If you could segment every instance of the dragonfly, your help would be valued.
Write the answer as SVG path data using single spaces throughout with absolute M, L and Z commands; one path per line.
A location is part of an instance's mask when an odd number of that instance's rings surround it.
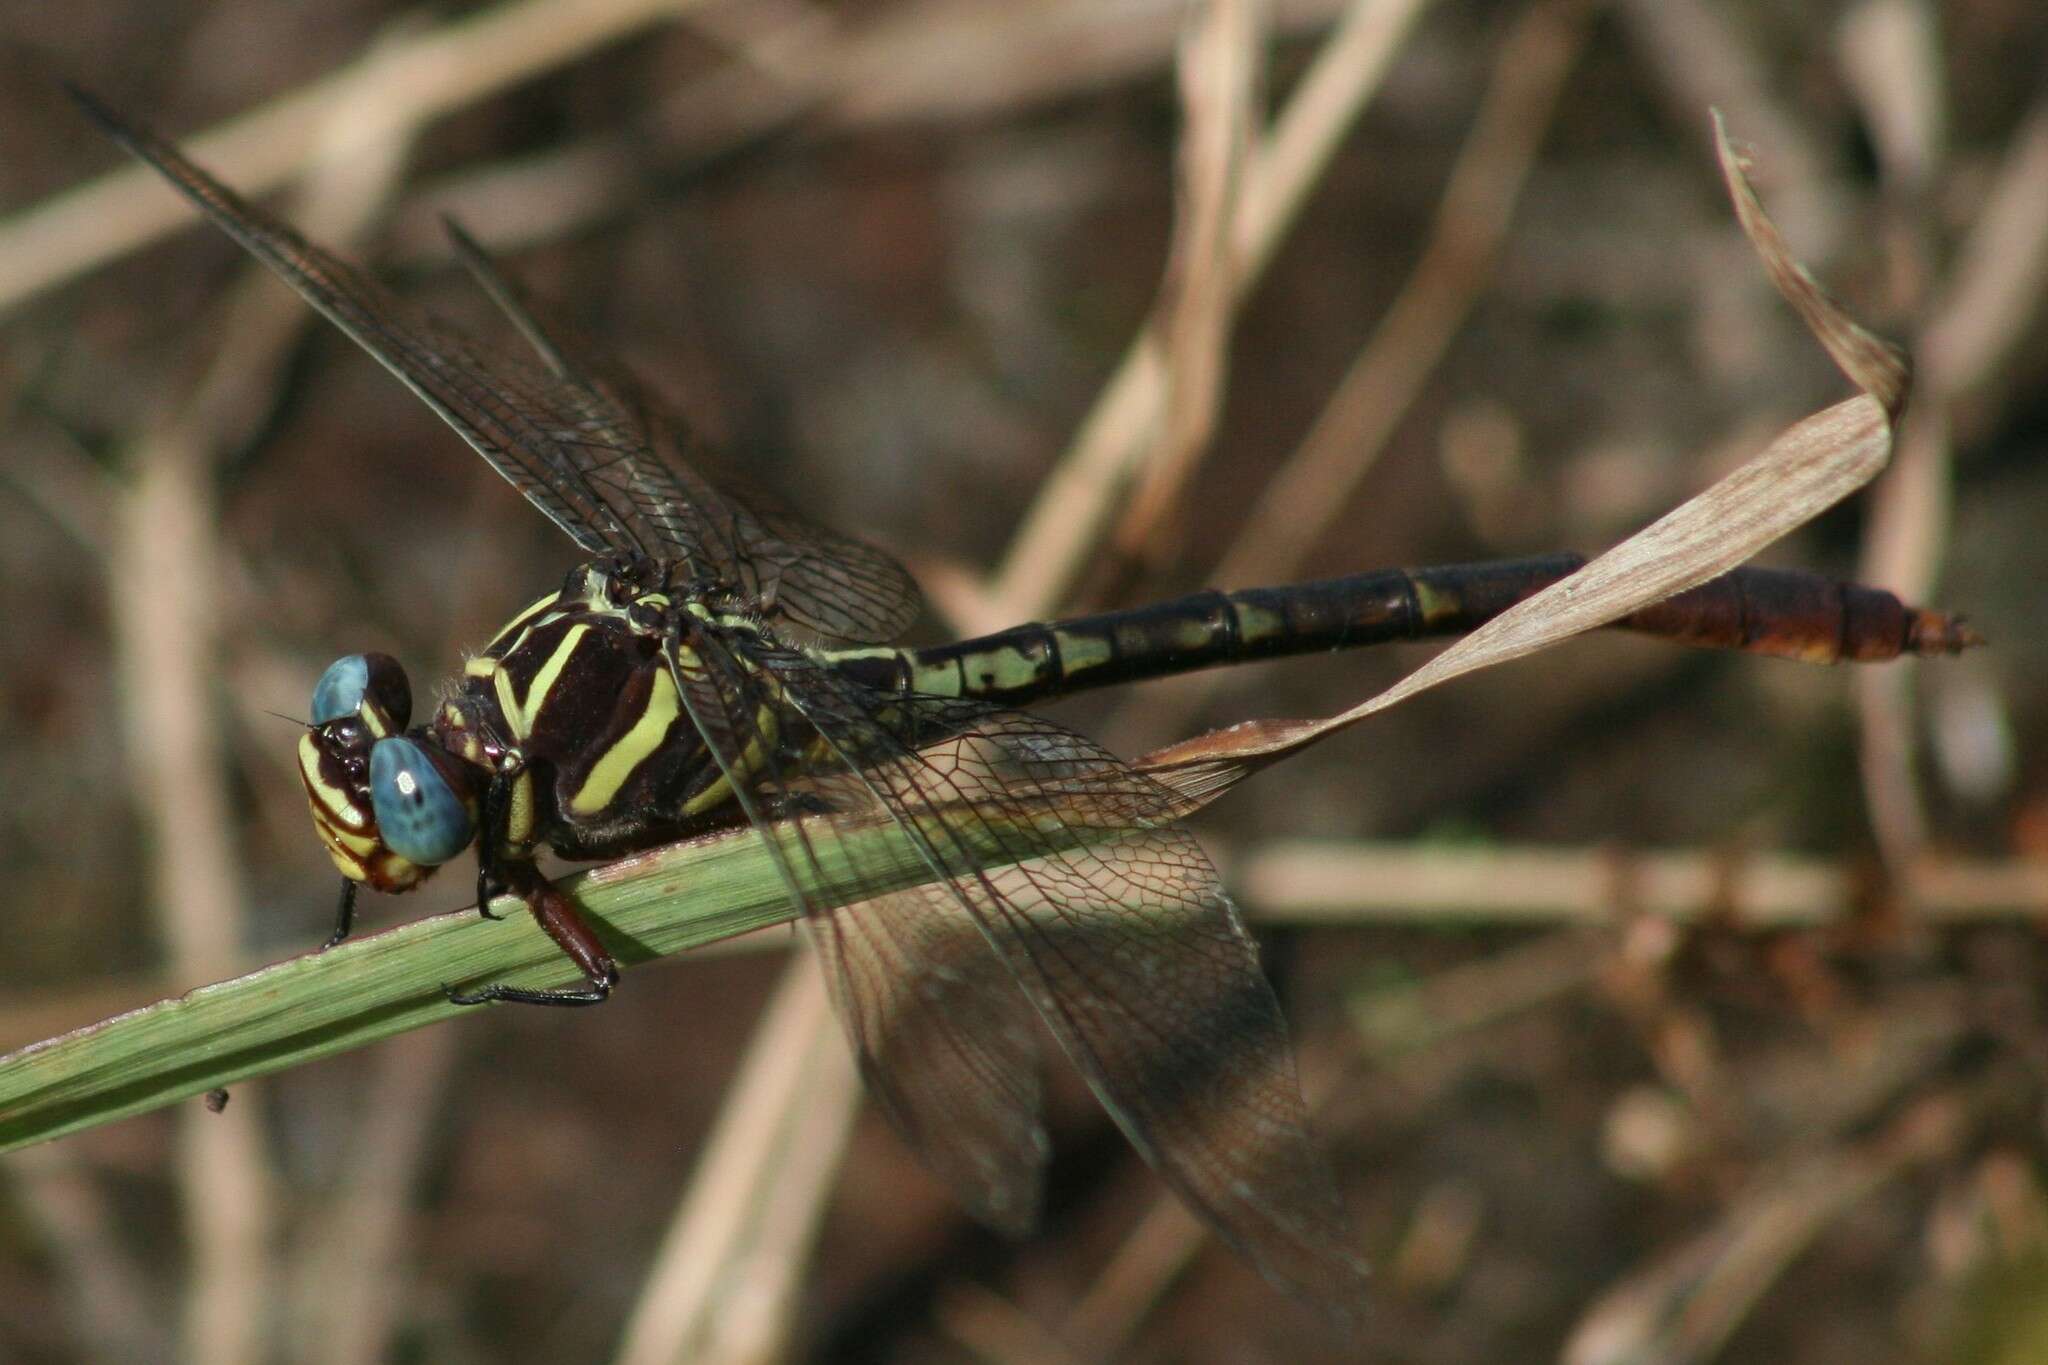
M 1183 820 L 1199 803 L 1022 706 L 1079 691 L 1239 662 L 1466 632 L 1579 566 L 1575 555 L 1374 573 L 1274 588 L 1210 592 L 924 648 L 893 645 L 923 610 L 913 578 L 883 551 L 824 528 L 734 476 L 708 446 L 575 328 L 545 315 L 459 225 L 448 224 L 454 252 L 529 344 L 532 357 L 477 342 L 236 194 L 160 138 L 74 90 L 99 124 L 401 380 L 574 542 L 585 558 L 466 660 L 429 715 L 416 723 L 405 669 L 379 652 L 343 656 L 319 679 L 297 757 L 317 833 L 344 880 L 330 947 L 351 933 L 358 887 L 404 893 L 473 846 L 479 911 L 516 897 L 574 967 L 574 984 L 544 989 L 488 982 L 446 988 L 452 1002 L 587 1006 L 606 1000 L 621 979 L 614 956 L 575 905 L 536 866 L 543 849 L 573 860 L 606 860 L 716 829 L 750 825 L 762 838 L 821 963 L 869 1091 L 921 1157 L 983 1222 L 1020 1235 L 1036 1215 L 1049 1148 L 1041 1117 L 1038 1027 L 1050 1032 L 1136 1149 L 1211 1227 L 1279 1286 L 1343 1312 L 1360 1302 L 1364 1274 L 1331 1167 L 1312 1139 L 1282 1013 L 1237 909 Z M 1959 618 L 1909 607 L 1890 593 L 1797 572 L 1744 568 L 1626 618 L 1623 627 L 1692 644 L 1827 662 L 1952 653 L 1975 640 Z M 890 827 L 924 865 L 923 883 L 856 867 L 854 903 L 822 904 L 808 892 L 854 831 Z

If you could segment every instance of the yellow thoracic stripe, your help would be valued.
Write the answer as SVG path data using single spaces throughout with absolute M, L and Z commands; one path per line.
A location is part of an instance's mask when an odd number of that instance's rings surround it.
M 520 713 L 520 704 L 510 674 L 500 667 L 492 676 L 491 681 L 500 712 L 508 726 L 515 729 L 513 740 L 524 739 L 524 733 L 516 729 Z
M 536 624 L 532 618 L 557 602 L 560 596 L 559 592 L 554 592 L 537 599 L 521 610 L 504 625 L 485 649 L 484 653 L 493 653 L 501 657 L 515 647 L 504 642 L 524 628 Z
M 558 603 L 560 594 L 556 593 L 537 599 L 519 612 L 500 629 L 483 651 L 466 659 L 464 665 L 464 676 L 474 679 L 492 678 L 502 658 L 516 652 L 525 642 L 532 632 L 560 618 L 561 612 L 547 610 Z M 493 684 L 500 689 L 501 704 L 506 694 L 502 689 L 502 684 Z M 508 717 L 514 708 L 506 707 Z
M 732 781 L 749 782 L 765 765 L 766 745 L 776 742 L 779 735 L 779 715 L 773 704 L 763 703 L 757 710 L 753 732 L 746 747 L 735 761 L 730 776 L 722 772 L 716 780 L 685 803 L 682 813 L 687 817 L 713 810 L 733 799 Z
M 531 846 L 534 841 L 535 809 L 534 782 L 530 771 L 521 771 L 513 782 L 505 826 L 505 844 L 511 848 L 522 850 Z
M 640 715 L 625 735 L 609 747 L 594 765 L 570 802 L 570 812 L 581 815 L 595 814 L 607 806 L 636 767 L 660 747 L 680 709 L 676 686 L 665 670 L 653 670 L 649 695 Z
M 556 681 L 591 627 L 585 623 L 578 623 L 565 631 L 556 649 L 536 672 L 523 697 L 518 699 L 505 673 L 501 668 L 494 678 L 502 708 L 517 737 L 522 739 L 531 734 L 539 713 Z

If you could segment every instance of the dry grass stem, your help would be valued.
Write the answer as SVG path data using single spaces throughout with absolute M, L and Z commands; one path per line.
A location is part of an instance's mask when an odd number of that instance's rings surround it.
M 1950 517 L 1951 454 L 1944 397 L 1931 392 L 1908 412 L 1901 428 L 1894 470 L 1876 497 L 1859 573 L 1862 581 L 1888 585 L 1910 600 L 1925 600 L 1935 578 Z M 1913 697 L 1915 670 L 1909 667 L 1869 670 L 1852 680 L 1861 729 L 1859 764 L 1873 831 L 1887 862 L 1896 867 L 1909 863 L 1925 842 L 1928 823 L 1917 775 Z
M 1964 244 L 1920 334 L 1921 371 L 1918 400 L 1902 428 L 1895 473 L 1880 486 L 1858 574 L 1866 581 L 1888 585 L 1910 597 L 1925 598 L 1938 580 L 1951 513 L 1952 464 L 1951 411 L 1961 394 L 1987 381 L 2040 310 L 2048 250 L 2048 98 L 2038 102 L 1994 181 L 1983 215 Z M 1927 822 L 1915 765 L 1914 671 L 1874 670 L 1854 681 L 1862 732 L 1861 769 L 1874 830 L 1887 859 L 1895 865 L 1909 861 L 1926 838 Z M 1915 162 L 1885 163 L 1887 174 L 1907 178 L 1923 169 Z M 1909 141 L 1910 148 L 1934 142 L 1931 127 Z
M 1341 515 L 1486 286 L 1517 202 L 1587 30 L 1588 6 L 1577 0 L 1531 6 L 1500 44 L 1489 86 L 1447 185 L 1425 248 L 1407 281 L 1298 447 L 1262 492 L 1210 579 L 1227 586 L 1289 579 Z
M 1916 200 L 1932 179 L 1945 155 L 1947 92 L 1943 86 L 1940 44 L 1932 8 L 1918 0 L 1862 0 L 1842 19 L 1838 39 L 1842 73 L 1854 91 L 1891 191 Z
M 1796 423 L 1752 461 L 1573 574 L 1496 617 L 1381 693 L 1337 715 L 1313 722 L 1253 722 L 1196 739 L 1149 756 L 1148 767 L 1163 780 L 1202 800 L 1260 767 L 1456 677 L 1533 653 L 1724 573 L 1869 481 L 1890 457 L 1893 418 L 1904 404 L 1909 374 L 1904 355 L 1848 317 L 1791 254 L 1755 196 L 1716 116 L 1717 146 L 1736 215 L 1775 285 L 1842 370 L 1866 392 Z
M 1351 1004 L 1350 1019 L 1371 1058 L 1383 1064 L 1435 1047 L 1454 1037 L 1474 1033 L 1501 1021 L 1562 999 L 1592 983 L 1616 945 L 1611 931 L 1569 927 L 1434 973 L 1415 984 L 1394 986 L 1361 993 Z
M 858 1076 L 834 1020 L 818 966 L 804 953 L 792 959 L 755 1035 L 629 1320 L 616 1360 L 621 1365 L 662 1365 L 675 1360 L 753 1360 L 773 1358 L 790 1322 L 790 1309 L 820 1212 L 830 1190 L 858 1095 Z
M 53 1144 L 16 1153 L 8 1160 L 11 1199 L 48 1254 L 63 1267 L 67 1318 L 78 1343 L 92 1360 L 133 1361 L 168 1358 L 170 1348 L 142 1269 L 120 1243 L 120 1217 L 105 1197 L 98 1179 L 82 1166 L 77 1149 Z
M 1951 1155 L 1971 1128 L 1971 1096 L 1955 1089 L 1923 1097 L 1883 1131 L 1863 1144 L 1823 1151 L 1765 1176 L 1709 1230 L 1660 1256 L 1597 1301 L 1573 1331 L 1561 1354 L 1568 1365 L 1617 1365 L 1645 1360 L 1687 1365 L 1716 1358 L 1725 1342 L 1789 1265 L 1836 1220 L 1881 1187 L 1917 1167 Z
M 1719 923 L 1759 932 L 1839 924 L 1870 908 L 1868 871 L 1851 864 L 1794 855 L 1544 848 L 1432 849 L 1406 845 L 1324 841 L 1278 841 L 1231 860 L 1231 879 L 1263 920 L 1291 924 L 1608 923 L 1627 913 L 1691 923 Z M 2031 920 L 2048 911 L 2048 866 L 2025 860 L 1978 861 L 1924 857 L 1886 882 L 1886 890 L 1913 906 L 1915 920 L 1932 924 Z
M 733 64 L 681 86 L 646 118 L 671 160 L 711 159 L 772 134 L 820 140 L 896 125 L 995 119 L 1149 75 L 1172 60 L 1184 16 L 1181 0 L 1041 0 L 1026 6 L 999 0 L 940 0 L 936 3 L 899 5 L 864 23 L 823 21 L 809 9 L 727 23 L 723 11 L 709 10 L 691 21 L 734 47 Z M 424 191 L 401 217 L 397 235 L 407 250 L 439 250 L 441 213 L 491 225 L 493 241 L 505 246 L 556 239 L 609 215 L 644 185 L 644 136 L 605 130 L 511 162 L 469 166 Z M 1328 25 L 1345 0 L 1282 0 L 1267 7 L 1275 33 L 1299 33 Z
M 1090 1359 L 1113 1359 L 1209 1241 L 1209 1232 L 1181 1201 L 1171 1196 L 1156 1197 L 1069 1314 L 1062 1335 L 1088 1350 Z
M 326 1209 L 294 1260 L 291 1291 L 302 1307 L 291 1318 L 295 1339 L 288 1344 L 288 1358 L 326 1365 L 374 1365 L 396 1354 L 393 1337 L 407 1305 L 414 1257 L 409 1240 L 420 1172 L 449 1072 L 458 1055 L 460 1036 L 454 1029 L 421 1030 L 391 1040 L 373 1055 L 374 1072 L 363 1092 L 359 1122 L 346 1145 L 347 1161 Z
M 1423 253 L 1404 286 L 1306 434 L 1254 503 L 1235 539 L 1207 578 L 1225 587 L 1283 581 L 1292 576 L 1346 509 L 1485 287 L 1516 204 L 1587 28 L 1587 6 L 1578 0 L 1532 6 L 1500 45 L 1489 88 L 1447 185 Z M 1221 679 L 1212 673 L 1163 696 L 1139 700 L 1155 732 L 1181 730 Z
M 1081 1361 L 1100 1358 L 1076 1354 L 1011 1301 L 976 1285 L 964 1282 L 950 1286 L 934 1311 L 935 1325 L 973 1358 L 988 1365 L 1081 1365 Z
M 1702 108 L 1736 110 L 1747 135 L 1769 150 L 1784 187 L 1774 194 L 1779 214 L 1805 253 L 1825 264 L 1838 246 L 1847 221 L 1830 186 L 1827 168 L 1832 164 L 1774 93 L 1763 57 L 1749 50 L 1728 12 L 1699 0 L 1619 0 L 1616 15 L 1657 79 L 1671 121 L 1682 127 L 1693 127 Z
M 1990 191 L 1939 292 L 1932 317 L 1922 331 L 1918 348 L 1925 381 L 1944 394 L 1961 395 L 1989 382 L 2014 349 L 2026 328 L 2038 317 L 2048 285 L 2048 95 L 2035 102 L 2003 158 Z
M 822 117 L 835 127 L 906 121 L 981 119 L 1122 82 L 1158 68 L 1171 59 L 1190 10 L 1183 0 L 1042 0 L 1025 6 L 1002 0 L 914 0 L 886 12 L 879 21 L 853 34 L 818 82 Z M 1323 26 L 1344 9 L 1344 0 L 1260 0 L 1276 30 L 1299 32 Z
M 1915 311 L 1922 307 L 1934 256 L 1924 209 L 1924 191 L 1944 155 L 1939 73 L 1930 21 L 1915 6 L 1888 0 L 1870 0 L 1844 21 L 1839 38 L 1844 68 L 1874 139 L 1894 221 L 1887 239 L 1891 269 Z M 1924 599 L 1932 584 L 1950 511 L 1950 455 L 1946 427 L 1946 396 L 1923 374 L 1915 407 L 1902 426 L 1893 474 L 1876 488 L 1860 572 L 1866 581 L 1884 584 L 1914 599 Z M 1877 844 L 1893 867 L 1909 862 L 1926 838 L 1928 823 L 1915 764 L 1914 669 L 1885 670 L 1854 682 L 1863 739 L 1859 756 L 1865 798 Z
M 487 95 L 684 11 L 696 0 L 512 0 L 499 6 L 373 49 L 362 61 L 301 85 L 270 104 L 184 141 L 191 156 L 248 195 L 276 189 L 301 173 L 340 112 L 395 130 L 418 127 Z M 193 211 L 145 166 L 128 165 L 0 223 L 0 314 L 36 294 L 145 245 L 190 219 Z
M 68 434 L 47 430 L 36 433 L 37 438 L 10 441 L 5 479 L 33 500 L 38 509 L 88 550 L 94 559 L 104 560 L 109 556 L 115 528 L 110 506 L 119 491 Z
M 1086 562 L 1158 428 L 1166 389 L 1157 336 L 1148 327 L 1137 336 L 1061 461 L 1047 477 L 995 575 L 990 595 L 999 616 L 1018 621 L 1044 614 L 1056 606 Z M 1233 235 L 1239 297 L 1255 284 L 1338 143 L 1378 84 L 1421 8 L 1421 0 L 1359 0 L 1348 9 L 1248 163 Z
M 1164 347 L 1163 421 L 1112 543 L 1124 560 L 1148 559 L 1163 521 L 1173 514 L 1216 426 L 1226 386 L 1229 338 L 1237 290 L 1232 233 L 1247 157 L 1260 120 L 1261 70 L 1265 53 L 1261 6 L 1254 0 L 1205 0 L 1190 10 L 1178 62 L 1182 125 L 1178 148 L 1174 236 L 1159 302 L 1149 327 Z

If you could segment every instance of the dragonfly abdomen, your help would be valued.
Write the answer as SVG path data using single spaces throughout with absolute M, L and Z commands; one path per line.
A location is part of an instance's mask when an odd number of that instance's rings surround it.
M 1468 632 L 1585 564 L 1575 553 L 1508 561 L 1381 571 L 1282 587 L 1202 592 L 1145 607 L 1023 626 L 956 643 L 912 650 L 872 649 L 831 652 L 830 662 L 874 688 L 1022 704 L 1065 693 L 1230 664 Z M 1908 607 L 1890 593 L 1799 571 L 1741 568 L 1614 623 L 1619 627 L 1683 643 L 1820 662 L 1878 661 L 1908 654 L 1955 653 L 1978 639 L 1958 618 Z
M 831 652 L 830 662 L 874 688 L 1020 704 L 1059 694 L 1247 661 L 1342 648 L 1432 633 L 1447 607 L 1458 609 L 1424 576 L 1393 570 L 1319 583 L 1232 592 L 1205 591 L 1149 606 L 1046 623 L 1032 623 L 957 643 L 914 650 L 873 649 Z

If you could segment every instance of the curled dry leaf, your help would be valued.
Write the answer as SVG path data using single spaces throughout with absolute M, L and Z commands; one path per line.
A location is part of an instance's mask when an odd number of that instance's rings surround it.
M 1316 721 L 1257 720 L 1166 747 L 1142 758 L 1139 765 L 1198 808 L 1260 767 L 1455 677 L 1521 657 L 1622 617 L 1727 572 L 1867 483 L 1888 461 L 1910 384 L 1910 366 L 1904 352 L 1861 327 L 1794 258 L 1745 176 L 1746 160 L 1729 141 L 1718 112 L 1713 116 L 1717 150 L 1737 217 L 1772 281 L 1861 394 L 1796 422 L 1749 463 L 1563 580 L 1520 603 L 1387 689 L 1342 713 Z

